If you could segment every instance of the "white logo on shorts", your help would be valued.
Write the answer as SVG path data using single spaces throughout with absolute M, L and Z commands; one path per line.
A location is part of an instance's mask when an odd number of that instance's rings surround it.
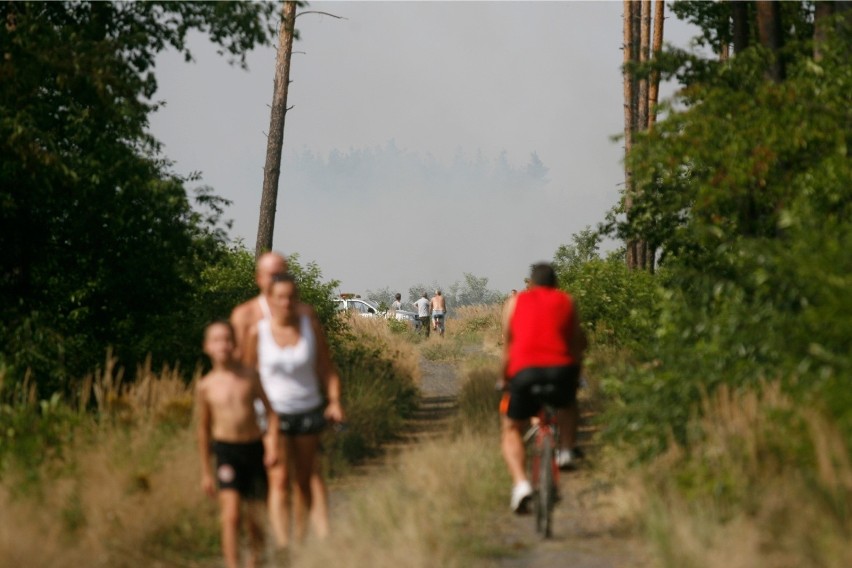
M 232 482 L 235 478 L 235 470 L 231 465 L 227 464 L 223 464 L 218 467 L 217 474 L 218 479 L 223 483 L 228 483 Z

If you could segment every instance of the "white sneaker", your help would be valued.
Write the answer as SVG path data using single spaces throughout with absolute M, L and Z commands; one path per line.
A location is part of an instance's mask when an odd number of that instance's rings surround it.
M 556 460 L 558 466 L 560 470 L 572 470 L 576 468 L 577 462 L 577 458 L 571 450 L 567 449 L 562 449 L 558 451 Z
M 520 514 L 527 512 L 529 503 L 532 497 L 533 490 L 529 482 L 525 480 L 514 485 L 512 490 L 511 501 L 511 508 L 515 513 Z

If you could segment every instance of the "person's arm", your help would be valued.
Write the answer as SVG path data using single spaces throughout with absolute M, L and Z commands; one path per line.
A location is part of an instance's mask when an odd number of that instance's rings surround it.
M 504 380 L 508 378 L 507 374 L 509 361 L 509 351 L 512 339 L 510 326 L 512 317 L 514 313 L 516 305 L 516 297 L 512 296 L 507 300 L 503 308 L 502 322 L 503 342 L 503 376 Z
M 244 347 L 241 353 L 240 359 L 243 365 L 253 370 L 258 370 L 258 332 L 257 325 L 254 325 L 249 328 L 244 337 Z
M 215 495 L 215 485 L 213 475 L 210 449 L 212 417 L 209 404 L 206 399 L 206 390 L 204 382 L 205 378 L 201 380 L 196 386 L 196 406 L 198 414 L 198 445 L 201 461 L 201 482 L 202 490 L 211 497 Z
M 281 456 L 278 455 L 280 431 L 280 420 L 277 414 L 272 407 L 264 390 L 257 371 L 252 371 L 251 376 L 255 397 L 260 400 L 263 405 L 265 412 L 267 427 L 267 431 L 266 444 L 264 454 L 264 462 L 267 467 L 274 466 L 279 460 Z
M 343 422 L 344 414 L 341 402 L 341 380 L 337 369 L 332 360 L 328 341 L 315 313 L 311 312 L 311 322 L 317 345 L 317 374 L 319 378 L 328 403 L 325 412 L 326 418 L 334 422 Z
M 571 319 L 568 329 L 570 334 L 567 340 L 570 353 L 577 365 L 582 365 L 584 354 L 587 347 L 587 338 L 580 324 L 580 316 L 576 304 L 573 304 Z
M 243 354 L 245 347 L 244 343 L 246 340 L 248 332 L 251 326 L 250 319 L 250 312 L 246 303 L 236 306 L 232 312 L 230 317 L 230 321 L 234 330 L 235 349 L 234 356 L 237 360 L 242 360 Z

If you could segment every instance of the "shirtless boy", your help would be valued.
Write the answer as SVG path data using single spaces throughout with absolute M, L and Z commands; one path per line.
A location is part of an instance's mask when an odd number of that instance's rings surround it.
M 234 357 L 235 344 L 233 327 L 227 322 L 213 322 L 205 329 L 203 349 L 212 362 L 212 370 L 199 381 L 196 390 L 196 403 L 199 420 L 198 437 L 202 468 L 202 489 L 213 498 L 218 484 L 218 498 L 221 511 L 221 533 L 223 554 L 227 568 L 237 568 L 239 564 L 238 540 L 242 501 L 246 502 L 246 522 L 251 544 L 251 552 L 246 566 L 253 568 L 258 565 L 263 536 L 258 519 L 258 509 L 262 509 L 267 493 L 266 466 L 273 466 L 277 460 L 277 419 L 263 390 L 257 373 L 242 366 Z M 258 425 L 254 405 L 254 399 L 259 399 L 266 410 L 271 434 L 265 448 L 262 433 Z M 215 483 L 210 453 L 216 456 Z

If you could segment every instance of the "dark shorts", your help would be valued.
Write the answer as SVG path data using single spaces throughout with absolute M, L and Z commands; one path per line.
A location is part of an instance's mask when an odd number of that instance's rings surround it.
M 318 434 L 324 429 L 327 424 L 324 414 L 324 407 L 320 407 L 304 413 L 286 414 L 279 413 L 280 431 L 285 434 L 293 436 Z
M 253 442 L 239 443 L 213 441 L 210 448 L 216 459 L 216 476 L 219 490 L 236 489 L 242 498 L 253 500 L 265 500 L 267 495 L 267 477 L 264 462 L 264 447 L 261 439 Z
M 575 403 L 580 369 L 578 365 L 569 365 L 553 367 L 535 367 L 524 369 L 517 374 L 508 382 L 500 410 L 510 418 L 517 420 L 524 420 L 536 415 L 545 403 L 557 408 L 565 408 Z

